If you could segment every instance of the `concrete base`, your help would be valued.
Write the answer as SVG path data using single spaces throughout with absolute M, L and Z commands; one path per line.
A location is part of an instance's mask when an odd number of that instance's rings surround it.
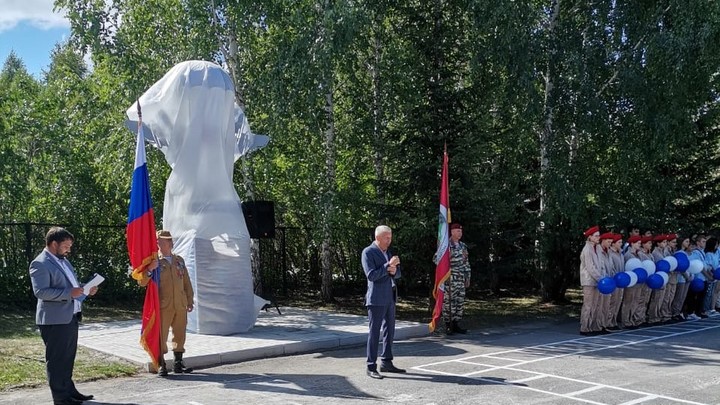
M 183 358 L 187 367 L 199 368 L 263 358 L 296 354 L 330 349 L 365 345 L 368 329 L 367 316 L 361 316 L 304 309 L 281 307 L 282 316 L 273 307 L 266 312 L 262 311 L 253 329 L 245 333 L 227 336 L 202 335 L 188 332 L 185 346 L 186 352 Z M 79 345 L 124 359 L 142 366 L 147 372 L 150 368 L 149 357 L 139 344 L 141 320 L 106 323 L 81 324 L 79 335 Z M 395 341 L 429 335 L 428 325 L 414 322 L 396 321 Z M 172 360 L 172 353 L 165 355 L 166 360 Z

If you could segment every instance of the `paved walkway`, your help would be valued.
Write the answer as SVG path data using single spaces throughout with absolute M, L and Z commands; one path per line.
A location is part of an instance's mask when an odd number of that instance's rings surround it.
M 255 326 L 250 332 L 229 336 L 217 336 L 188 333 L 186 343 L 185 364 L 189 367 L 204 367 L 239 362 L 256 359 L 353 346 L 360 346 L 365 344 L 367 337 L 367 317 L 295 308 L 280 307 L 282 314 L 278 314 L 277 310 L 261 311 Z M 79 334 L 79 345 L 116 356 L 140 365 L 147 371 L 149 366 L 149 357 L 139 344 L 141 320 L 129 321 L 85 324 L 81 326 Z M 429 335 L 427 324 L 402 321 L 396 321 L 395 341 Z M 171 353 L 165 359 L 171 360 Z

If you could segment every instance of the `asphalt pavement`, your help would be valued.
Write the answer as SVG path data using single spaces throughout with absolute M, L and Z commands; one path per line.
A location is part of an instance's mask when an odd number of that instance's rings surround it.
M 576 322 L 559 324 L 542 322 L 470 331 L 468 335 L 407 337 L 395 343 L 395 365 L 407 369 L 405 374 L 385 374 L 384 380 L 374 380 L 365 375 L 363 343 L 309 351 L 303 354 L 281 355 L 203 368 L 187 375 L 171 375 L 165 379 L 146 372 L 136 377 L 97 381 L 77 384 L 81 392 L 95 395 L 96 399 L 85 404 L 181 404 L 198 405 L 221 404 L 365 404 L 378 403 L 449 404 L 712 404 L 720 402 L 720 317 L 620 332 L 605 336 L 585 337 L 578 335 Z M 33 404 L 51 403 L 48 387 L 3 393 L 0 404 Z

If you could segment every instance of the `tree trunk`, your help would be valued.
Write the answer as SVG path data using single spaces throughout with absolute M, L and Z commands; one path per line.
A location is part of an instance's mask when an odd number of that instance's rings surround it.
M 372 106 L 374 153 L 374 166 L 376 178 L 376 189 L 378 206 L 383 207 L 386 202 L 384 186 L 383 142 L 382 135 L 384 127 L 383 118 L 383 112 L 381 94 L 381 83 L 380 66 L 382 54 L 382 45 L 379 32 L 381 25 L 381 21 L 377 21 L 375 25 L 377 29 L 373 42 L 373 57 L 371 65 L 369 66 L 372 82 Z M 386 218 L 381 217 L 379 212 L 377 219 L 380 222 L 385 222 Z
M 215 4 L 213 0 L 213 20 L 217 26 L 218 30 L 218 40 L 220 43 L 220 49 L 223 55 L 235 89 L 235 101 L 237 105 L 245 111 L 245 98 L 242 91 L 242 67 L 238 59 L 239 44 L 236 35 L 235 24 L 229 21 L 225 25 L 221 24 L 217 16 Z M 260 245 L 259 241 L 255 239 L 251 239 L 250 243 L 251 267 L 253 278 L 253 290 L 255 294 L 260 296 L 264 295 L 262 277 L 260 266 Z M 245 191 L 245 198 L 250 201 L 255 200 L 254 184 L 250 174 L 248 158 L 244 155 L 241 159 L 241 169 Z M 223 36 L 223 31 L 227 33 Z
M 325 107 L 326 119 L 325 141 L 326 153 L 326 189 L 324 195 L 323 240 L 321 249 L 322 271 L 322 282 L 321 289 L 322 299 L 325 303 L 334 301 L 332 283 L 333 279 L 332 268 L 332 218 L 334 218 L 334 206 L 335 196 L 334 187 L 336 174 L 335 137 L 334 112 L 334 103 L 333 94 L 334 84 L 331 76 L 329 79 L 325 80 L 327 91 L 325 95 L 326 103 Z
M 544 74 L 544 84 L 545 88 L 543 114 L 544 120 L 542 129 L 539 136 L 540 168 L 539 190 L 540 206 L 538 213 L 538 220 L 537 237 L 535 243 L 535 254 L 540 277 L 541 293 L 543 297 L 550 297 L 555 283 L 551 282 L 548 272 L 553 271 L 549 267 L 546 255 L 549 251 L 548 241 L 545 232 L 545 223 L 547 212 L 547 187 L 549 171 L 551 166 L 551 156 L 550 151 L 553 140 L 553 129 L 554 107 L 553 90 L 554 86 L 553 77 L 555 73 L 555 60 L 557 52 L 557 43 L 554 35 L 560 11 L 560 0 L 552 0 L 548 26 L 547 35 L 549 53 Z

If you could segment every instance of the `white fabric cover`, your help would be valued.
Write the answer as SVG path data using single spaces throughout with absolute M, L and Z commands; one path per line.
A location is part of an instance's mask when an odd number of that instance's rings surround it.
M 234 103 L 234 87 L 228 74 L 218 65 L 204 61 L 187 61 L 174 66 L 168 73 L 145 92 L 139 99 L 146 138 L 163 152 L 172 172 L 167 180 L 163 212 L 163 228 L 171 232 L 175 240 L 174 251 L 185 259 L 195 291 L 195 310 L 189 314 L 188 330 L 202 334 L 225 335 L 246 332 L 253 327 L 260 308 L 267 302 L 254 296 L 250 254 L 250 237 L 245 223 L 240 200 L 233 184 L 233 163 L 243 154 L 267 143 L 267 137 L 252 134 L 244 114 Z M 130 128 L 137 128 L 138 116 L 136 102 L 127 111 Z

